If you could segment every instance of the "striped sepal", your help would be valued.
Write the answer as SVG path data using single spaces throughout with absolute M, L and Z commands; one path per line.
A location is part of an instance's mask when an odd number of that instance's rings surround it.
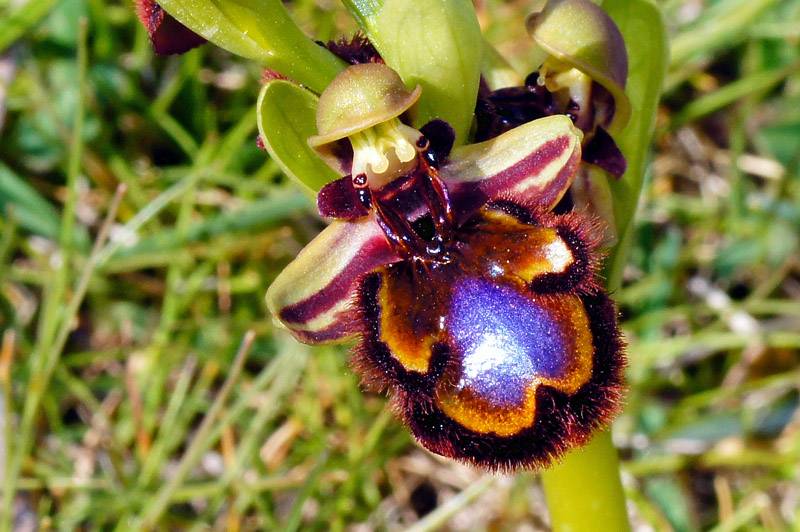
M 400 260 L 392 251 L 383 233 L 372 215 L 356 221 L 334 222 L 318 235 L 278 276 L 267 292 L 266 297 L 267 304 L 272 314 L 302 342 L 312 344 L 330 343 L 347 339 L 359 332 L 360 326 L 354 322 L 352 303 L 361 276 L 381 266 Z
M 463 220 L 484 204 L 493 200 L 513 198 L 516 202 L 548 211 L 559 201 L 570 185 L 580 163 L 582 134 L 565 115 L 554 115 L 527 123 L 488 141 L 456 148 L 440 171 L 440 175 L 448 187 L 455 208 Z

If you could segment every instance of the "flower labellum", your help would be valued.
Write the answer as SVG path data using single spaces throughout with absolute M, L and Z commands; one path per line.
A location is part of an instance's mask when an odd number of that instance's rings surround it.
M 432 452 L 492 469 L 539 468 L 572 447 L 584 443 L 595 429 L 609 421 L 619 404 L 623 359 L 614 306 L 594 281 L 593 226 L 573 215 L 555 216 L 529 209 L 516 203 L 499 201 L 483 207 L 453 233 L 442 261 L 437 257 L 411 258 L 385 266 L 363 277 L 357 302 L 363 335 L 355 351 L 355 367 L 364 373 L 367 384 L 389 389 L 397 409 L 418 440 Z
M 267 303 L 277 320 L 303 342 L 315 344 L 354 338 L 353 364 L 370 388 L 387 390 L 397 411 L 420 443 L 433 452 L 493 470 L 545 467 L 569 449 L 585 443 L 596 429 L 608 423 L 618 409 L 625 360 L 614 306 L 596 281 L 599 224 L 574 213 L 559 215 L 549 213 L 570 186 L 580 165 L 582 133 L 566 115 L 554 115 L 531 121 L 485 141 L 452 149 L 454 133 L 443 121 L 433 121 L 418 131 L 403 123 L 402 116 L 412 109 L 420 90 L 410 91 L 390 68 L 378 63 L 348 66 L 321 96 L 317 118 L 319 134 L 308 141 L 342 177 L 322 189 L 317 200 L 321 215 L 336 219 L 280 274 L 267 293 Z

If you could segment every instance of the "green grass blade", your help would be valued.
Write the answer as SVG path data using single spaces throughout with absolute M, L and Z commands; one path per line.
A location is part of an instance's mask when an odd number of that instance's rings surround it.
M 0 213 L 5 217 L 9 207 L 13 209 L 18 225 L 22 228 L 44 237 L 55 240 L 60 233 L 61 224 L 56 209 L 33 188 L 6 166 L 0 162 Z
M 11 13 L 5 13 L 0 19 L 0 54 L 4 51 L 13 43 L 27 32 L 43 18 L 58 4 L 58 0 L 29 0 L 20 7 Z M 14 5 L 13 2 L 8 5 Z

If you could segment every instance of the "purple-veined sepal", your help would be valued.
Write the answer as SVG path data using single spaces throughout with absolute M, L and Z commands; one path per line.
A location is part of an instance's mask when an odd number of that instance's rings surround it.
M 555 115 L 526 123 L 492 139 L 479 143 L 455 148 L 446 164 L 440 169 L 440 175 L 449 190 L 455 209 L 463 219 L 489 201 L 512 198 L 521 203 L 548 211 L 556 205 L 569 187 L 581 161 L 581 146 L 582 134 L 565 115 Z
M 379 267 L 400 260 L 390 247 L 374 216 L 370 215 L 354 221 L 332 223 L 307 245 L 295 259 L 278 276 L 267 292 L 266 297 L 267 306 L 280 324 L 290 330 L 299 341 L 309 344 L 320 344 L 344 341 L 356 335 L 360 331 L 352 305 L 361 276 Z

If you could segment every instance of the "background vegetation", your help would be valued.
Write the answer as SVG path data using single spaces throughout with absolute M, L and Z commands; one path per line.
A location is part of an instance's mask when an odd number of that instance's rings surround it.
M 260 69 L 209 45 L 181 57 L 156 58 L 129 2 L 91 0 L 0 0 L 0 291 L 3 496 L 0 524 L 20 530 L 127 530 L 149 525 L 158 530 L 546 531 L 548 513 L 534 474 L 495 478 L 429 455 L 384 408 L 385 398 L 361 392 L 342 348 L 307 348 L 273 327 L 262 297 L 275 274 L 323 227 L 310 202 L 293 187 L 255 143 L 255 105 Z M 800 254 L 800 3 L 796 0 L 669 0 L 661 3 L 672 35 L 670 75 L 659 119 L 652 172 L 640 212 L 633 258 L 617 295 L 630 352 L 628 407 L 613 427 L 635 530 L 800 531 Z M 481 0 L 478 11 L 488 37 L 525 72 L 529 43 L 522 24 L 530 2 Z M 308 33 L 327 40 L 355 27 L 335 1 L 296 0 L 290 6 Z M 128 190 L 114 199 L 120 183 Z

